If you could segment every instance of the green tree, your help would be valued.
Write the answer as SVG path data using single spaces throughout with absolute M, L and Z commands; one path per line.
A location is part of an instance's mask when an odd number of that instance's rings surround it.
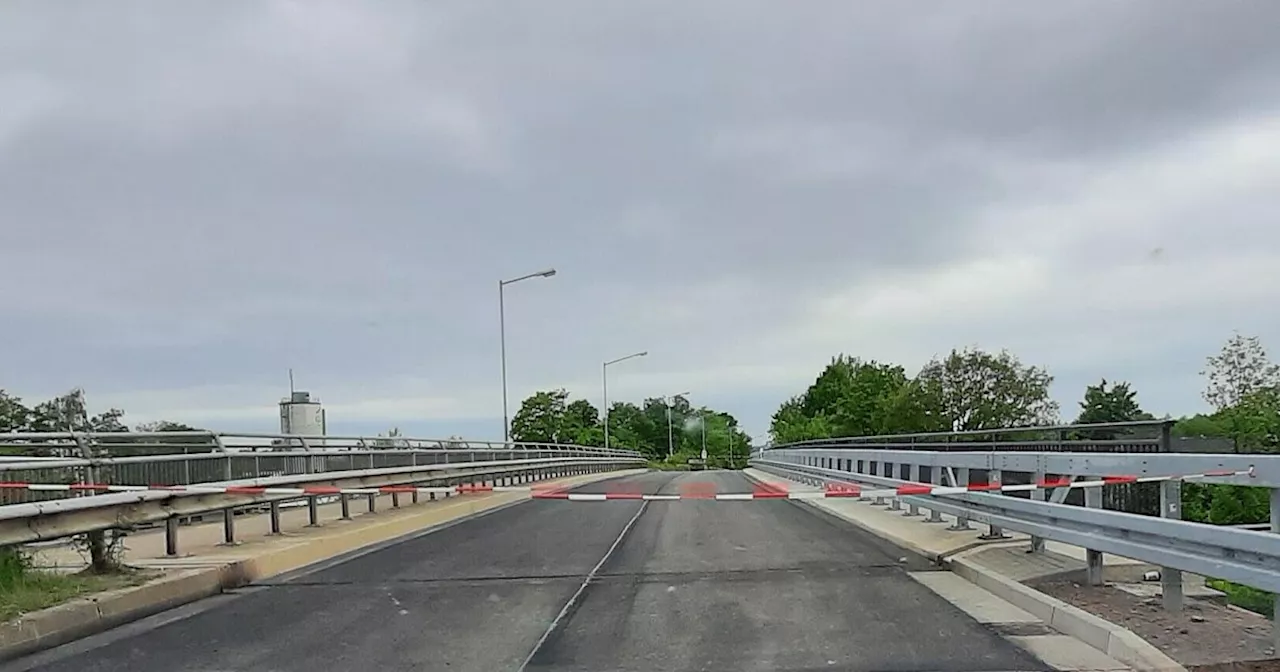
M 578 399 L 567 404 L 560 432 L 562 442 L 594 446 L 603 445 L 603 427 L 600 420 L 598 410 L 589 402 L 583 399 Z M 613 436 L 610 443 L 614 444 Z
M 955 431 L 977 430 L 1050 424 L 1057 422 L 1058 406 L 1049 396 L 1049 388 L 1054 378 L 1043 369 L 1024 365 L 1013 355 L 1005 350 L 993 355 L 973 347 L 960 351 L 955 350 L 944 360 L 933 360 L 923 368 L 916 378 L 920 386 L 920 402 L 926 410 L 937 414 L 943 427 Z
M 557 442 L 565 420 L 568 393 L 562 389 L 537 392 L 524 400 L 512 421 L 510 434 L 514 442 L 549 443 Z
M 1271 362 L 1258 337 L 1245 337 L 1237 332 L 1225 343 L 1219 354 L 1207 358 L 1207 367 L 1200 373 L 1208 379 L 1203 395 L 1227 427 L 1237 452 L 1245 449 L 1274 448 L 1278 414 L 1280 410 L 1280 367 Z
M 1083 399 L 1080 403 L 1080 412 L 1075 421 L 1078 424 L 1115 423 L 1154 419 L 1152 415 L 1142 410 L 1136 399 L 1136 391 L 1132 390 L 1127 382 L 1114 383 L 1108 388 L 1108 381 L 1104 378 L 1096 385 L 1087 386 Z M 1091 429 L 1080 431 L 1084 438 L 1096 440 L 1109 440 L 1117 438 L 1123 432 L 1115 429 Z

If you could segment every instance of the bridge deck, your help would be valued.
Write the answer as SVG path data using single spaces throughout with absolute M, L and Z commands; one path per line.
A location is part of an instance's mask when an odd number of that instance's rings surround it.
M 550 500 L 529 502 L 284 581 L 266 584 L 195 607 L 183 618 L 160 618 L 98 637 L 96 649 L 77 644 L 46 654 L 33 670 L 52 672 L 267 670 L 286 672 L 366 670 L 665 670 L 1038 670 L 1047 668 L 910 577 L 907 571 L 927 568 L 900 561 L 903 553 L 841 522 L 810 512 L 791 502 L 700 502 L 622 501 L 596 506 Z M 581 492 L 615 491 L 620 486 L 648 493 L 675 493 L 705 482 L 723 492 L 751 491 L 750 483 L 734 471 L 678 474 L 653 473 L 583 486 Z

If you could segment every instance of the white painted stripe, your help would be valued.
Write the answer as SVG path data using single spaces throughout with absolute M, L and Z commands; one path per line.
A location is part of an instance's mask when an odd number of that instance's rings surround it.
M 716 500 L 728 500 L 737 501 L 750 500 L 754 499 L 754 495 L 751 493 L 728 493 L 724 494 L 717 494 L 715 497 Z
M 35 491 L 65 491 L 71 489 L 69 484 L 28 484 L 27 489 Z
M 644 500 L 653 501 L 675 501 L 680 499 L 680 495 L 660 494 L 646 495 L 641 496 Z
M 571 501 L 603 501 L 607 499 L 607 495 L 595 493 L 569 493 L 567 498 Z

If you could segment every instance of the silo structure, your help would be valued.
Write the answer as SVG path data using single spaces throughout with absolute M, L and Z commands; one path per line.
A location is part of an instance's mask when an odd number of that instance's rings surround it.
M 287 398 L 280 401 L 280 425 L 282 434 L 288 434 L 310 436 L 321 436 L 326 434 L 326 421 L 325 412 L 318 398 L 312 398 L 308 391 L 295 391 Z M 310 445 L 317 448 L 325 445 L 325 440 L 308 440 Z M 295 443 L 295 448 L 302 448 Z

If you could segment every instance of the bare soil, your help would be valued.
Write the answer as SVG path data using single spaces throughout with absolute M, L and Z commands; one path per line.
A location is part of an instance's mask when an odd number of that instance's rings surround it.
M 1265 617 L 1240 608 L 1186 597 L 1183 612 L 1170 612 L 1162 608 L 1160 598 L 1142 598 L 1120 590 L 1110 584 L 1094 587 L 1068 580 L 1056 580 L 1032 585 L 1038 590 L 1130 630 L 1194 672 L 1280 672 L 1280 661 L 1275 658 L 1272 623 Z

